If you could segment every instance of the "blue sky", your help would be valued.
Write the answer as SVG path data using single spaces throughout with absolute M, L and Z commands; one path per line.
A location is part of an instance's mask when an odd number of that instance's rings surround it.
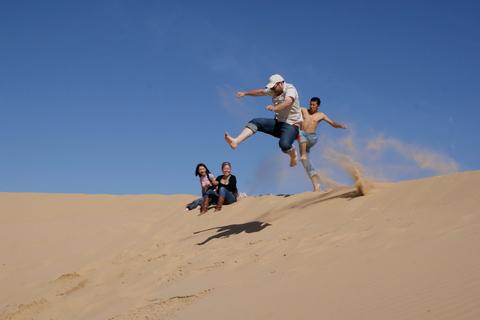
M 324 156 L 326 149 L 345 154 L 361 166 L 371 180 L 396 182 L 454 172 L 480 169 L 479 127 L 480 75 L 480 3 L 476 1 L 276 1 L 272 2 L 186 1 L 13 1 L 0 5 L 0 192 L 86 193 L 91 194 L 200 194 L 200 186 L 194 172 L 197 163 L 204 162 L 214 174 L 219 176 L 221 162 L 230 161 L 240 190 L 250 195 L 305 192 L 313 188 L 301 164 L 290 169 L 288 156 L 281 153 L 275 138 L 259 132 L 232 151 L 224 140 L 225 130 L 235 137 L 251 118 L 274 116 L 263 108 L 271 102 L 268 97 L 235 97 L 235 92 L 263 88 L 271 74 L 278 73 L 297 88 L 301 106 L 307 107 L 311 97 L 318 96 L 322 101 L 321 110 L 335 121 L 347 124 L 348 130 L 335 129 L 322 122 L 317 130 L 319 141 L 312 153 L 315 165 L 333 180 L 348 185 L 354 183 L 337 164 Z

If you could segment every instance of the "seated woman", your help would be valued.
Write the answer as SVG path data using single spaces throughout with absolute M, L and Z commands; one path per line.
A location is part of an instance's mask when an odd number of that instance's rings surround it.
M 212 175 L 204 163 L 198 163 L 195 172 L 195 176 L 199 176 L 200 180 L 202 198 L 195 200 L 187 205 L 184 211 L 198 209 L 202 206 L 203 198 L 208 189 L 215 189 L 218 184 L 213 174 Z
M 229 204 L 233 203 L 237 201 L 238 193 L 236 182 L 236 177 L 233 175 L 231 175 L 231 164 L 225 161 L 222 165 L 222 169 L 223 175 L 217 177 L 216 181 L 217 183 L 217 192 L 211 189 L 207 190 L 205 194 L 203 199 L 203 203 L 200 215 L 201 215 L 207 212 L 210 201 L 216 201 L 217 205 L 214 212 L 221 211 L 223 204 Z

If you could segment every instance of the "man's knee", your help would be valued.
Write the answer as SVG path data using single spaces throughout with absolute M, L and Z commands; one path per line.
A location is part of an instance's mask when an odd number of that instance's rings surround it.
M 298 134 L 298 138 L 296 139 L 300 142 L 298 143 L 308 143 L 308 133 L 304 131 L 300 130 Z
M 251 120 L 246 126 L 246 128 L 248 128 L 253 131 L 254 135 L 258 130 L 258 127 L 256 123 L 255 125 L 255 119 Z
M 298 133 L 298 132 L 295 134 L 284 135 L 280 138 L 279 143 L 279 145 L 283 153 L 288 153 L 292 151 L 294 147 L 293 144 L 297 137 Z
M 286 153 L 290 153 L 293 149 L 293 144 L 288 142 L 280 141 L 279 144 L 280 149 L 281 147 L 282 152 Z

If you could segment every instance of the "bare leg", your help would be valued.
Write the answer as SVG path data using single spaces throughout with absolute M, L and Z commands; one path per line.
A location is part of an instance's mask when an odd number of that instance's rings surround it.
M 299 141 L 300 154 L 300 158 L 299 160 L 301 161 L 305 161 L 307 159 L 306 152 L 306 142 L 300 143 Z
M 320 184 L 316 181 L 318 180 L 318 176 L 316 175 L 310 178 L 312 182 L 314 189 L 314 191 L 321 191 L 320 186 Z
M 251 129 L 246 127 L 240 134 L 237 138 L 232 138 L 226 131 L 225 135 L 225 139 L 232 149 L 234 149 L 242 142 L 254 134 L 252 130 Z
M 288 151 L 288 155 L 290 155 L 291 159 L 290 163 L 290 167 L 292 167 L 298 164 L 298 158 L 297 153 L 295 149 L 294 145 L 292 145 L 292 149 L 289 153 Z

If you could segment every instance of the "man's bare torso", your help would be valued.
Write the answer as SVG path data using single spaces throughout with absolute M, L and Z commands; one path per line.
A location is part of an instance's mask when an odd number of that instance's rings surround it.
M 315 134 L 316 133 L 316 129 L 319 123 L 323 120 L 324 116 L 324 114 L 320 112 L 316 112 L 312 114 L 310 114 L 308 109 L 302 107 L 301 109 L 303 117 L 303 122 L 301 125 L 301 130 L 305 131 L 311 134 Z

